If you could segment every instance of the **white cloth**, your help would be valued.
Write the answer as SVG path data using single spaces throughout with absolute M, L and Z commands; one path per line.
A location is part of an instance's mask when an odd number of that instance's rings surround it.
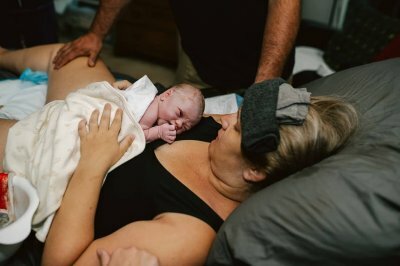
M 135 140 L 124 156 L 113 166 L 111 170 L 142 152 L 146 143 L 144 135 L 136 116 L 130 111 L 126 100 L 119 90 L 115 89 L 108 82 L 97 82 L 68 95 L 66 99 L 52 102 L 44 106 L 42 110 L 34 113 L 17 123 L 10 129 L 7 141 L 4 162 L 5 170 L 26 178 L 35 186 L 38 191 L 40 203 L 32 222 L 33 229 L 37 231 L 36 236 L 41 242 L 45 240 L 55 212 L 59 207 L 68 182 L 76 167 L 80 156 L 80 142 L 77 128 L 80 120 L 84 119 L 88 120 L 94 109 L 102 110 L 106 103 L 110 103 L 112 107 L 112 117 L 114 116 L 116 108 L 119 107 L 123 109 L 123 115 L 122 126 L 119 138 L 120 140 L 128 134 L 135 134 Z
M 233 113 L 238 111 L 238 104 L 237 95 L 233 93 L 230 94 L 222 95 L 211 97 L 205 99 L 205 107 L 204 114 L 226 114 Z
M 324 51 L 313 47 L 301 46 L 297 46 L 295 49 L 295 63 L 293 71 L 293 75 L 294 75 L 303 71 L 315 71 L 318 75 L 323 76 L 327 76 L 336 72 L 328 66 L 325 62 L 323 58 Z
M 148 75 L 144 75 L 143 77 L 138 80 L 130 86 L 124 90 L 119 91 L 124 95 L 128 103 L 128 106 L 134 115 L 137 122 L 139 122 L 147 108 L 148 108 L 150 104 L 153 100 L 157 93 L 157 89 L 147 76 Z
M 6 119 L 10 119 L 21 120 L 30 114 L 42 108 L 45 103 L 46 96 L 47 92 L 47 84 L 43 84 L 37 85 L 35 83 L 28 81 L 24 81 L 17 79 L 10 79 L 8 80 L 2 80 L 0 83 L 0 118 Z

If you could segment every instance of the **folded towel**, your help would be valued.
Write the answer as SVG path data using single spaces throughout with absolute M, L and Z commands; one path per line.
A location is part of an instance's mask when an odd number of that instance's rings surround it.
M 257 154 L 261 155 L 276 150 L 280 140 L 279 129 L 279 124 L 284 124 L 301 125 L 303 122 L 308 112 L 308 105 L 310 102 L 310 93 L 303 89 L 295 89 L 280 78 L 268 80 L 251 85 L 245 93 L 243 106 L 241 112 L 242 138 L 242 148 L 246 153 Z

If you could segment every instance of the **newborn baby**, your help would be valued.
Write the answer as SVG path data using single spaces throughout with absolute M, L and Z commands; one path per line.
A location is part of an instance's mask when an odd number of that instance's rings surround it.
M 172 143 L 175 139 L 176 135 L 188 130 L 199 122 L 203 114 L 205 104 L 203 95 L 201 94 L 200 90 L 188 84 L 177 84 L 159 95 L 156 95 L 145 111 L 139 122 L 144 132 L 145 138 L 147 143 L 161 138 L 168 143 Z M 122 94 L 126 97 L 128 104 L 130 104 L 131 108 L 136 108 L 134 101 L 137 94 L 129 81 L 124 80 L 113 83 L 113 86 L 118 89 L 122 90 Z

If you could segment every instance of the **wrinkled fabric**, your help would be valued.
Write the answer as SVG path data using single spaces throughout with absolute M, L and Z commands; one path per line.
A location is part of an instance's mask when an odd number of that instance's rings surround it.
M 40 202 L 32 221 L 33 229 L 37 231 L 36 236 L 40 241 L 44 241 L 55 212 L 59 207 L 68 182 L 76 167 L 80 156 L 80 142 L 78 132 L 78 124 L 82 119 L 89 120 L 91 114 L 94 109 L 102 110 L 106 103 L 110 103 L 112 107 L 112 118 L 119 106 L 123 111 L 123 117 L 119 140 L 130 134 L 135 135 L 135 140 L 123 157 L 112 167 L 110 171 L 143 151 L 146 143 L 142 129 L 128 108 L 125 98 L 107 82 L 97 82 L 89 85 L 85 88 L 69 94 L 65 100 L 60 100 L 49 103 L 40 111 L 34 113 L 25 119 L 18 122 L 10 129 L 5 150 L 4 169 L 8 172 L 13 172 L 17 175 L 26 178 L 37 188 Z

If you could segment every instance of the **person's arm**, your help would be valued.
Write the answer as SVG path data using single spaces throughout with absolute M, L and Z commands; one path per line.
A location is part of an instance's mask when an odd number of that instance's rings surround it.
M 43 265 L 71 265 L 91 243 L 94 238 L 94 218 L 101 186 L 104 178 L 109 168 L 121 158 L 133 141 L 133 136 L 127 136 L 119 143 L 117 138 L 121 127 L 122 115 L 122 110 L 118 109 L 115 114 L 115 117 L 110 125 L 111 106 L 106 104 L 99 123 L 98 124 L 99 111 L 94 111 L 91 116 L 89 121 L 87 130 L 86 122 L 81 121 L 79 125 L 79 129 L 81 157 L 68 185 L 60 207 L 56 213 L 45 242 L 44 252 L 42 261 Z
M 124 248 L 134 246 L 139 249 L 144 250 L 152 254 L 158 258 L 160 265 L 204 265 L 209 250 L 216 234 L 214 230 L 208 225 L 202 221 L 194 217 L 188 215 L 175 213 L 166 213 L 158 216 L 152 220 L 148 221 L 139 221 L 128 224 L 110 235 L 93 241 L 80 257 L 75 261 L 75 265 L 98 265 L 97 249 L 103 249 L 110 253 L 114 252 L 117 248 Z
M 147 143 L 148 143 L 158 139 L 162 139 L 168 143 L 173 143 L 176 137 L 176 130 L 174 125 L 171 125 L 167 123 L 164 124 L 155 126 L 146 129 L 145 127 L 143 130 L 145 136 L 146 142 Z
M 101 0 L 100 4 L 88 33 L 64 45 L 59 51 L 53 61 L 55 70 L 60 68 L 75 58 L 81 56 L 88 56 L 88 66 L 93 67 L 96 63 L 97 58 L 102 48 L 102 43 L 107 34 L 120 11 L 130 0 Z
M 301 0 L 270 0 L 269 2 L 267 18 L 265 25 L 262 49 L 257 73 L 255 82 L 260 82 L 266 79 L 276 78 L 281 76 L 285 63 L 295 43 L 296 38 L 300 22 L 300 8 Z
M 111 107 L 107 103 L 98 124 L 99 111 L 94 111 L 86 129 L 86 123 L 82 121 L 79 125 L 79 134 L 81 142 L 81 156 L 76 170 L 69 183 L 60 207 L 55 216 L 46 240 L 42 261 L 42 265 L 98 265 L 97 249 L 103 249 L 110 253 L 117 249 L 134 246 L 149 252 L 158 258 L 161 265 L 204 265 L 209 249 L 216 235 L 214 230 L 209 225 L 197 218 L 185 214 L 171 213 L 161 214 L 149 221 L 139 221 L 128 224 L 110 235 L 94 241 L 94 223 L 99 194 L 104 177 L 108 170 L 126 151 L 132 142 L 133 137 L 127 137 L 119 143 L 118 139 L 122 118 L 122 110 L 117 110 L 114 120 L 110 123 Z M 112 212 L 109 217 L 112 219 Z

